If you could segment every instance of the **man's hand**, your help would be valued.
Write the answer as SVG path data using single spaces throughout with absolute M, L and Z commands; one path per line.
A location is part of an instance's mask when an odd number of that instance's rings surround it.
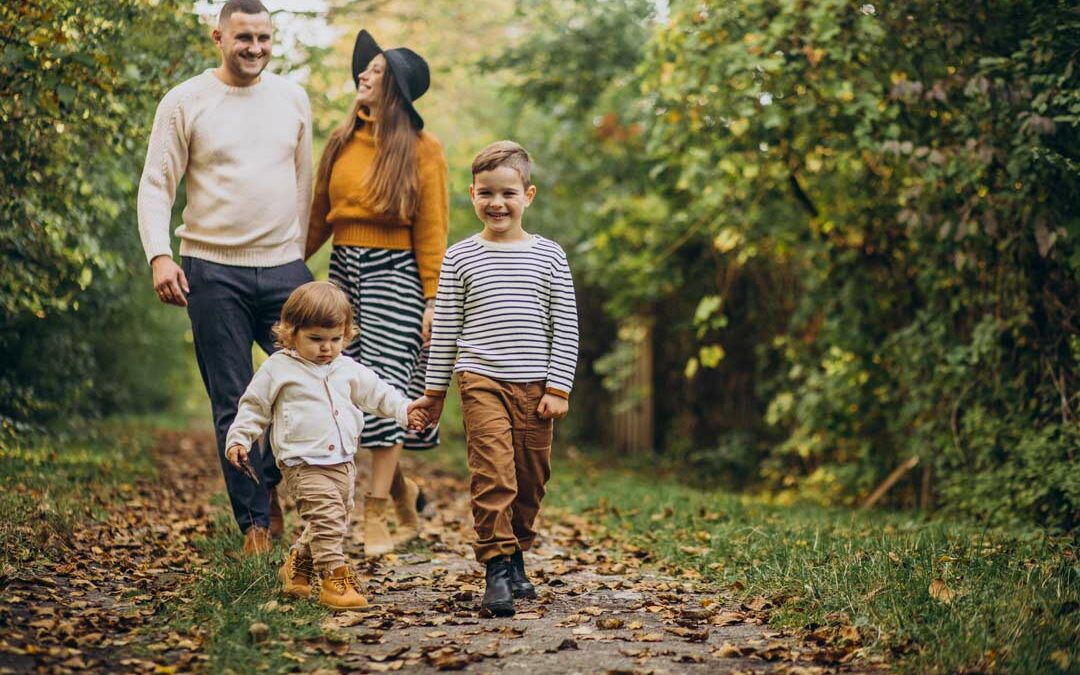
M 243 464 L 248 460 L 248 450 L 241 445 L 237 444 L 229 447 L 226 451 L 226 459 L 238 470 L 243 470 Z
M 434 316 L 434 307 L 432 304 L 428 304 L 424 311 L 422 321 L 422 336 L 423 346 L 426 347 L 430 345 L 431 337 L 431 333 Z
M 437 397 L 425 395 L 411 403 L 408 408 L 411 423 L 411 417 L 414 411 L 420 411 L 427 417 L 426 422 L 425 429 L 437 424 L 441 415 L 445 401 L 444 397 Z
M 568 411 L 568 400 L 553 394 L 547 393 L 541 399 L 537 409 L 537 414 L 543 419 L 556 419 L 564 417 Z
M 186 277 L 182 269 L 167 255 L 157 255 L 151 262 L 154 289 L 157 295 L 162 302 L 183 307 L 187 306 L 186 296 L 190 291 Z

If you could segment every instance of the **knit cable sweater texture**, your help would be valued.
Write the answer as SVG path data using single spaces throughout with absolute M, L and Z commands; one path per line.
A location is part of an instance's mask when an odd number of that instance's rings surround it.
M 438 286 L 439 269 L 447 246 L 449 202 L 446 159 L 440 142 L 431 133 L 419 132 L 417 150 L 421 190 L 419 210 L 411 221 L 374 211 L 370 205 L 369 191 L 365 178 L 376 157 L 377 147 L 371 124 L 367 123 L 357 130 L 341 150 L 331 169 L 328 185 L 316 186 L 307 237 L 306 256 L 312 255 L 332 234 L 334 245 L 355 246 L 396 250 L 414 250 L 425 297 L 434 299 Z
M 265 71 L 256 84 L 246 87 L 227 86 L 210 69 L 170 90 L 158 105 L 138 193 L 138 216 L 140 235 L 148 262 L 158 255 L 171 255 L 170 216 L 179 183 L 186 174 L 187 201 L 183 213 L 183 224 L 175 230 L 180 242 L 180 254 L 223 264 L 252 267 L 275 266 L 301 259 L 310 209 L 312 174 L 310 105 L 304 89 L 280 76 Z

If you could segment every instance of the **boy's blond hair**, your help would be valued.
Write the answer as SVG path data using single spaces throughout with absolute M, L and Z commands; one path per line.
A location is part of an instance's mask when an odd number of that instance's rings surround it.
M 280 321 L 273 326 L 272 331 L 277 347 L 291 348 L 297 331 L 307 328 L 335 328 L 344 325 L 344 339 L 346 344 L 352 341 L 359 331 L 355 324 L 354 310 L 346 294 L 332 283 L 325 281 L 313 281 L 302 285 L 293 291 L 282 307 Z
M 518 143 L 508 140 L 504 140 L 490 144 L 478 153 L 472 162 L 472 175 L 475 179 L 476 174 L 505 166 L 512 168 L 521 176 L 525 189 L 532 185 L 530 178 L 531 174 L 532 162 L 528 152 Z

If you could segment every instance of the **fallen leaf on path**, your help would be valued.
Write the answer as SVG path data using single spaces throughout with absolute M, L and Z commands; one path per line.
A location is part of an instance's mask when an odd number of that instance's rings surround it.
M 664 629 L 670 633 L 686 639 L 692 642 L 703 642 L 707 640 L 710 632 L 707 628 L 698 630 L 684 627 L 668 627 Z
M 713 655 L 722 658 L 740 658 L 745 655 L 753 653 L 753 649 L 745 646 L 742 647 L 726 642 L 712 651 Z

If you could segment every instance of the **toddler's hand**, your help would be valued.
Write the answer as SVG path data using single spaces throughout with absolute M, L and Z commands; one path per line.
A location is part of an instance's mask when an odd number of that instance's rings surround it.
M 243 470 L 242 464 L 247 461 L 248 455 L 248 450 L 241 445 L 237 444 L 229 447 L 226 451 L 226 457 L 232 466 L 239 470 Z
M 425 395 L 411 403 L 408 408 L 411 422 L 411 415 L 417 410 L 425 416 L 424 424 L 424 428 L 428 428 L 438 422 L 445 402 L 444 398 Z
M 543 419 L 556 419 L 564 417 L 568 411 L 568 400 L 553 394 L 547 393 L 541 399 L 537 409 L 537 414 Z
M 429 419 L 427 413 L 423 410 L 419 409 L 415 409 L 408 413 L 408 428 L 412 431 L 417 432 L 421 432 L 426 429 L 429 423 Z

